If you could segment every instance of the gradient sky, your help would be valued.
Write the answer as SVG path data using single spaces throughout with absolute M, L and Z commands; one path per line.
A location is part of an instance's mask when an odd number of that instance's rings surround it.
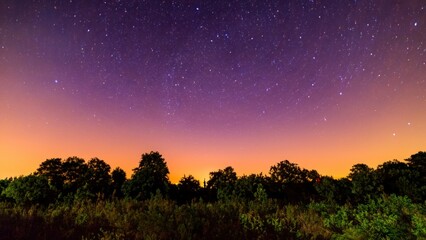
M 138 166 L 141 154 L 152 150 L 159 151 L 166 159 L 173 183 L 188 173 L 202 181 L 212 171 L 232 165 L 238 174 L 267 173 L 271 166 L 286 159 L 308 169 L 316 169 L 321 174 L 342 177 L 347 175 L 352 165 L 363 162 L 374 168 L 385 161 L 395 159 L 402 160 L 417 152 L 426 150 L 426 2 L 422 0 L 282 1 L 271 0 L 251 1 L 92 1 L 80 0 L 58 1 L 27 1 L 1 0 L 0 5 L 0 178 L 30 174 L 47 158 L 77 156 L 87 159 L 98 156 L 113 167 L 120 166 L 131 175 L 131 169 Z

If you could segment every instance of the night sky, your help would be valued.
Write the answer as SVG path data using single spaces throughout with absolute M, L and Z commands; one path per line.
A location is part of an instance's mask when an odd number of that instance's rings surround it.
M 22 1 L 2 0 L 0 4 L 0 178 L 32 173 L 47 158 L 77 156 L 85 158 L 100 157 L 113 167 L 120 166 L 131 175 L 131 169 L 137 167 L 141 154 L 152 150 L 159 151 L 166 159 L 174 182 L 184 175 L 192 174 L 201 181 L 212 171 L 232 165 L 238 174 L 267 173 L 270 166 L 287 159 L 305 168 L 318 170 L 321 174 L 342 177 L 347 175 L 351 166 L 357 163 L 365 163 L 373 167 L 388 160 L 397 159 L 402 160 L 426 147 L 426 2 L 421 0 L 283 1 L 274 0 L 252 1 L 76 1 Z

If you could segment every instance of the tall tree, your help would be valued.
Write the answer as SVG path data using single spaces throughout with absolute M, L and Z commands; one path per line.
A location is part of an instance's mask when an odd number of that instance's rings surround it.
M 237 180 L 237 175 L 233 168 L 229 166 L 224 169 L 219 169 L 218 171 L 214 172 L 210 172 L 210 178 L 208 182 L 207 183 L 207 187 L 211 192 L 214 197 L 215 194 L 218 199 L 223 199 L 227 198 L 232 195 L 234 190 L 235 184 Z
M 64 179 L 64 188 L 65 194 L 72 193 L 76 193 L 78 189 L 83 187 L 85 183 L 88 167 L 84 159 L 80 158 L 73 156 L 75 157 L 70 157 L 65 160 L 62 164 L 62 167 Z
M 376 171 L 383 187 L 384 192 L 388 194 L 408 195 L 409 197 L 413 193 L 413 189 L 412 178 L 414 177 L 407 164 L 396 160 L 388 161 L 378 166 Z
M 133 174 L 131 179 L 128 183 L 126 187 L 126 193 L 131 197 L 138 199 L 145 199 L 149 198 L 159 190 L 161 194 L 165 195 L 168 193 L 169 179 L 168 177 L 169 171 L 165 160 L 159 152 L 152 152 L 143 154 L 140 162 L 138 167 L 133 170 Z
M 287 160 L 284 160 L 275 165 L 271 167 L 269 172 L 270 176 L 270 190 L 273 196 L 280 198 L 285 198 L 286 200 L 291 202 L 308 201 L 316 195 L 314 184 L 320 177 L 316 170 L 309 170 L 300 168 L 298 165 Z
M 255 194 L 261 185 L 264 191 L 266 184 L 267 186 L 267 181 L 266 177 L 261 174 L 250 174 L 249 176 L 245 175 L 237 179 L 234 192 L 241 199 L 247 199 L 254 200 L 255 198 Z
M 425 178 L 426 176 L 426 152 L 419 151 L 418 153 L 411 155 L 411 157 L 405 160 L 407 161 L 409 166 L 413 168 L 418 169 L 422 173 Z
M 102 195 L 106 198 L 109 194 L 109 191 L 111 182 L 111 178 L 110 171 L 111 167 L 103 160 L 96 158 L 92 158 L 87 164 L 88 169 L 87 170 L 86 183 L 85 187 L 87 191 L 95 196 L 98 195 Z
M 412 175 L 416 177 L 413 178 L 412 184 L 417 186 L 417 190 L 415 195 L 416 201 L 420 201 L 421 202 L 426 201 L 426 152 L 421 151 L 412 155 L 410 158 L 406 159 L 407 162 Z
M 345 178 L 337 179 L 337 180 L 332 177 L 328 176 L 322 176 L 319 180 L 314 186 L 318 193 L 321 200 L 325 200 L 326 202 L 333 203 L 343 204 L 349 201 L 352 195 L 351 190 L 351 183 L 349 179 Z
M 352 184 L 351 183 L 352 194 L 354 195 L 354 199 L 355 203 L 364 202 L 378 195 L 380 191 L 381 186 L 376 173 L 373 169 L 369 167 L 365 164 L 357 164 L 352 167 L 348 176 L 348 179 L 350 179 Z
M 200 182 L 193 177 L 194 176 L 190 175 L 182 177 L 177 186 L 178 188 L 178 196 L 179 194 L 178 201 L 181 203 L 189 202 L 193 199 L 200 197 L 200 192 L 201 188 L 200 186 Z
M 51 158 L 53 159 L 48 159 L 41 163 L 39 167 L 36 172 L 36 175 L 42 175 L 46 177 L 51 185 L 57 189 L 59 191 L 61 191 L 64 183 L 64 176 L 62 162 L 61 158 Z
M 126 181 L 126 174 L 124 170 L 118 167 L 114 169 L 111 174 L 112 180 L 112 185 L 113 197 L 122 198 L 124 195 L 122 190 L 123 186 Z
M 310 171 L 305 169 L 301 169 L 298 165 L 287 160 L 284 160 L 275 165 L 271 167 L 269 172 L 271 177 L 271 180 L 278 183 L 302 183 L 315 181 L 320 175 L 314 170 Z

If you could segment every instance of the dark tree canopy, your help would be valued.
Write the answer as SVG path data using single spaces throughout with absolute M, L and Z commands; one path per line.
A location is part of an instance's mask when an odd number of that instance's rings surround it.
M 142 154 L 141 160 L 138 167 L 134 169 L 133 170 L 135 174 L 142 171 L 148 171 L 161 178 L 164 179 L 168 180 L 168 177 L 169 171 L 166 163 L 165 160 L 159 152 L 150 151 L 152 152 L 148 153 Z
M 199 197 L 200 197 L 200 191 L 201 189 L 200 182 L 193 177 L 192 175 L 187 175 L 189 176 L 183 176 L 179 182 L 177 186 L 178 192 L 178 201 L 182 203 L 186 202 L 190 202 L 190 201 Z
M 320 177 L 316 170 L 309 170 L 300 168 L 298 165 L 287 160 L 284 160 L 275 165 L 271 167 L 269 172 L 270 176 L 270 183 L 269 190 L 274 197 L 286 199 L 291 202 L 298 202 L 302 201 L 307 202 L 311 200 L 315 196 L 316 192 L 314 184 Z
M 418 153 L 411 155 L 411 157 L 405 160 L 407 161 L 409 166 L 413 168 L 417 169 L 423 173 L 425 173 L 423 176 L 425 176 L 426 175 L 426 152 L 419 151 Z
M 126 181 L 126 174 L 124 170 L 118 167 L 114 169 L 111 174 L 112 180 L 112 193 L 114 197 L 116 197 L 120 198 L 124 196 L 124 194 L 122 190 L 123 186 Z
M 53 159 L 48 159 L 41 163 L 39 167 L 36 172 L 36 175 L 42 175 L 46 177 L 49 181 L 50 184 L 59 190 L 62 189 L 64 182 L 64 175 L 63 171 L 62 160 L 59 158 L 51 158 Z
M 65 160 L 62 164 L 62 168 L 64 180 L 64 187 L 63 196 L 67 196 L 67 195 L 71 196 L 77 192 L 77 190 L 84 191 L 82 187 L 86 184 L 86 178 L 88 167 L 84 159 L 80 158 L 73 156 L 75 157 L 70 157 Z
M 224 169 L 219 169 L 218 171 L 214 172 L 210 172 L 210 178 L 207 183 L 207 189 L 211 190 L 210 194 L 210 198 L 225 199 L 229 198 L 233 193 L 236 181 L 237 181 L 237 175 L 233 168 L 229 166 Z
M 196 192 L 200 190 L 200 184 L 199 180 L 197 180 L 191 175 L 186 176 L 184 175 L 181 179 L 178 184 L 178 188 L 181 190 L 183 190 L 189 192 Z
M 65 184 L 72 186 L 76 184 L 80 184 L 84 180 L 84 176 L 86 175 L 88 168 L 87 164 L 86 164 L 84 159 L 80 158 L 73 156 L 75 157 L 70 157 L 65 160 L 62 165 L 63 174 L 64 176 Z
M 351 182 L 348 178 L 336 179 L 332 177 L 328 176 L 324 176 L 315 184 L 315 188 L 320 196 L 320 199 L 325 201 L 329 203 L 334 203 L 343 204 L 347 202 L 350 198 L 352 193 L 351 190 Z
M 104 161 L 97 158 L 93 158 L 88 162 L 87 166 L 88 166 L 86 178 L 86 191 L 91 192 L 89 193 L 94 195 L 101 194 L 108 195 L 110 187 L 111 182 L 111 178 L 110 171 L 111 167 Z
M 373 196 L 377 194 L 381 191 L 380 188 L 380 183 L 377 174 L 374 169 L 365 164 L 357 164 L 352 167 L 348 176 L 348 179 L 350 179 L 352 184 L 351 188 L 352 190 L 352 194 L 354 195 L 353 200 L 358 203 L 359 202 L 364 202 L 368 200 Z
M 410 184 L 412 178 L 414 177 L 413 174 L 406 163 L 395 160 L 391 161 L 388 161 L 378 166 L 376 171 L 381 182 L 382 183 L 384 192 L 389 194 L 394 193 L 401 195 L 410 195 L 412 192 L 412 184 Z
M 305 169 L 301 169 L 298 165 L 287 160 L 285 160 L 280 162 L 276 165 L 272 166 L 269 171 L 271 179 L 274 182 L 286 184 L 287 183 L 304 183 L 313 181 L 317 179 L 319 175 L 315 170 L 309 171 Z
M 419 200 L 426 199 L 426 152 L 421 151 L 412 155 L 410 158 L 406 159 L 406 160 L 411 171 L 412 177 L 413 178 L 417 180 L 416 182 L 417 182 L 415 198 Z
M 235 183 L 237 179 L 237 175 L 232 167 L 229 166 L 224 169 L 219 169 L 218 171 L 214 172 L 210 172 L 210 178 L 208 182 L 207 183 L 207 187 L 213 189 L 217 189 L 224 188 Z
M 126 187 L 126 192 L 132 197 L 139 199 L 145 199 L 149 198 L 159 190 L 161 194 L 166 195 L 168 190 L 169 183 L 169 179 L 168 177 L 169 171 L 165 160 L 159 152 L 155 152 L 151 151 L 153 152 L 143 154 L 140 162 L 138 167 L 132 170 L 134 171 L 131 179 Z
M 244 175 L 238 178 L 235 185 L 235 194 L 241 199 L 251 199 L 251 200 L 255 199 L 255 194 L 259 187 L 260 185 L 264 189 L 267 184 L 267 178 L 261 174 L 252 174 L 248 175 Z

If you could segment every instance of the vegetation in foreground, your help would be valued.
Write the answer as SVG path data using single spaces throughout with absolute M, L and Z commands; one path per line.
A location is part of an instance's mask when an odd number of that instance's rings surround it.
M 256 174 L 238 177 L 233 168 L 228 167 L 210 173 L 210 179 L 202 185 L 191 176 L 184 176 L 178 184 L 172 184 L 168 179 L 169 170 L 163 157 L 157 152 L 142 154 L 139 166 L 133 170 L 131 178 L 127 179 L 124 171 L 118 167 L 111 172 L 110 166 L 102 160 L 95 158 L 87 162 L 75 156 L 64 160 L 56 158 L 44 161 L 33 175 L 0 180 L 0 239 L 233 239 L 426 239 L 426 152 L 419 152 L 402 162 L 395 160 L 386 162 L 374 169 L 364 164 L 355 164 L 346 178 L 338 179 L 320 175 L 317 171 L 304 169 L 286 160 L 271 167 L 268 175 Z

